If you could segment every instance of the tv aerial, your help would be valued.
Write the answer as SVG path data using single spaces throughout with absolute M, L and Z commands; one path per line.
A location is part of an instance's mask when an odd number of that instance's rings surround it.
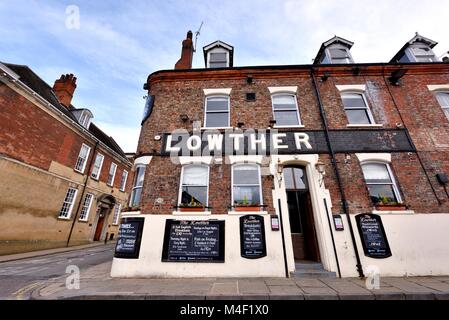
M 205 23 L 202 21 L 200 26 L 198 30 L 195 33 L 195 39 L 194 52 L 196 52 L 197 42 L 199 36 L 203 25 Z

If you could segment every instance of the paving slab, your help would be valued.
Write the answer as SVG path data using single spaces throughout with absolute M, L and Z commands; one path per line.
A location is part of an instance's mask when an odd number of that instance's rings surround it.
M 268 295 L 270 291 L 267 285 L 262 281 L 240 280 L 242 281 L 238 281 L 238 288 L 240 293 L 243 294 L 259 294 L 264 295 L 262 294 Z
M 327 285 L 318 279 L 295 279 L 295 282 L 297 286 L 302 287 L 317 287 L 315 288 L 323 287 L 327 287 Z
M 290 278 L 288 279 L 282 278 L 278 278 L 280 279 L 266 279 L 264 280 L 267 285 L 270 286 L 296 286 L 296 284 L 294 280 Z
M 238 282 L 236 281 L 232 281 L 230 282 L 217 282 L 213 284 L 211 289 L 210 290 L 209 294 L 212 295 L 222 295 L 227 296 L 234 295 L 238 295 Z
M 299 288 L 296 286 L 269 286 L 270 294 L 271 295 L 287 295 L 285 296 L 292 295 L 303 295 L 304 292 Z

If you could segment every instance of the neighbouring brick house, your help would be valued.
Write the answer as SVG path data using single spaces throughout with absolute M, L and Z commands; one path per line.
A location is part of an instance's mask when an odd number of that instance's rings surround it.
M 309 263 L 345 277 L 379 272 L 389 276 L 449 274 L 449 196 L 447 188 L 449 168 L 449 64 L 438 61 L 432 49 L 437 43 L 417 34 L 387 63 L 356 63 L 350 52 L 353 43 L 337 36 L 322 44 L 312 65 L 290 65 L 234 67 L 234 48 L 220 40 L 204 47 L 205 69 L 192 69 L 193 45 L 190 31 L 175 69 L 153 72 L 144 86 L 149 95 L 135 160 L 136 174 L 131 202 L 136 211 L 126 213 L 126 222 L 141 221 L 143 227 L 140 248 L 134 256 L 117 255 L 112 266 L 112 276 L 202 277 L 245 277 L 283 276 L 301 273 Z M 259 233 L 248 236 L 242 219 L 264 220 L 264 227 L 256 223 Z M 212 225 L 211 234 L 196 230 L 194 224 Z M 213 227 L 219 221 L 224 228 Z
M 132 182 L 132 164 L 111 136 L 106 135 L 91 121 L 94 115 L 87 109 L 77 109 L 70 103 L 76 88 L 76 78 L 72 75 L 64 75 L 51 87 L 41 79 L 28 66 L 0 63 L 0 223 L 2 227 L 0 234 L 0 254 L 6 254 L 88 243 L 107 239 L 114 239 L 117 234 L 121 208 L 127 205 L 128 189 Z

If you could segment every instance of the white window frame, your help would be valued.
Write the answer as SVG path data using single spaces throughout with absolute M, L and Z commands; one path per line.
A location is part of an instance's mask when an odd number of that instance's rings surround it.
M 91 193 L 86 193 L 86 195 L 83 202 L 82 208 L 80 214 L 79 220 L 85 222 L 87 222 L 89 217 L 90 212 L 94 197 L 95 196 Z M 86 202 L 89 198 L 90 199 L 88 204 L 86 207 Z
M 204 124 L 203 128 L 208 129 L 222 129 L 229 128 L 230 126 L 230 110 L 230 97 L 229 95 L 221 94 L 210 94 L 212 95 L 207 95 L 204 100 L 204 115 L 203 124 Z M 227 124 L 226 126 L 216 127 L 207 127 L 207 112 L 208 114 L 207 107 L 207 100 L 210 98 L 226 98 L 228 102 L 228 106 L 227 110 L 228 114 Z M 221 111 L 213 111 L 209 113 L 224 113 Z
M 120 184 L 120 191 L 124 192 L 126 189 L 127 180 L 129 175 L 129 174 L 127 170 L 123 170 L 122 175 L 121 181 Z M 124 177 L 125 175 L 125 179 Z
M 207 54 L 207 68 L 219 69 L 224 68 L 228 68 L 230 65 L 230 55 L 228 50 L 226 49 L 211 49 Z M 226 55 L 226 66 L 224 67 L 211 67 L 211 54 L 213 54 L 214 53 L 225 53 Z
M 361 162 L 362 172 L 363 176 L 364 174 L 363 169 L 363 165 L 370 164 L 381 164 L 386 166 L 388 173 L 390 177 L 391 181 L 390 185 L 392 185 L 393 191 L 399 204 L 402 204 L 403 202 L 398 186 L 396 179 L 393 173 L 389 162 L 376 160 L 368 160 Z M 366 186 L 371 185 L 387 185 L 390 183 L 367 183 L 365 177 L 364 178 Z
M 410 51 L 416 63 L 417 62 L 423 63 L 430 62 L 435 62 L 436 57 L 434 52 L 433 51 L 430 47 L 424 46 L 420 45 L 422 46 L 418 46 L 410 47 Z M 428 54 L 422 55 L 424 54 L 418 54 L 416 50 L 426 50 L 424 49 L 428 49 Z M 430 60 L 428 61 L 419 61 L 420 58 L 426 58 Z
M 369 104 L 368 103 L 365 92 L 360 91 L 346 90 L 348 91 L 343 91 L 339 94 L 341 94 L 341 99 L 345 113 L 348 123 L 349 126 L 376 126 L 377 124 L 374 118 Z M 362 110 L 362 108 L 346 108 L 343 101 L 343 96 L 349 94 L 354 94 L 361 95 L 364 102 L 366 111 L 370 122 L 369 124 L 357 123 L 350 123 L 348 117 L 346 113 L 346 110 Z
M 178 192 L 178 206 L 182 205 L 181 200 L 182 202 L 182 192 L 184 177 L 184 172 L 186 168 L 191 167 L 200 167 L 207 168 L 207 186 L 206 202 L 205 207 L 209 206 L 209 190 L 210 180 L 209 182 L 210 176 L 210 166 L 200 163 L 194 163 L 192 164 L 182 165 L 181 171 L 180 184 Z M 194 187 L 196 186 L 199 187 L 204 187 L 204 185 L 189 185 Z M 208 211 L 208 209 L 207 208 L 204 210 Z
M 245 184 L 235 185 L 234 182 L 234 168 L 241 166 L 256 166 L 258 170 L 259 185 L 258 183 L 259 189 L 260 203 L 261 209 L 264 204 L 263 197 L 262 188 L 262 184 L 261 171 L 260 164 L 256 163 L 241 162 L 237 163 L 236 163 L 231 166 L 231 196 L 232 206 L 234 206 L 235 205 L 234 200 L 234 186 L 258 186 L 255 184 Z
M 438 94 L 445 94 L 449 95 L 449 91 L 438 90 L 440 91 L 434 91 L 435 98 L 440 106 L 443 112 L 443 113 L 447 120 L 449 120 L 449 109 L 449 105 L 445 106 L 441 105 L 437 97 Z M 448 112 L 448 114 L 446 114 L 445 110 L 447 110 Z
M 135 172 L 133 184 L 131 192 L 129 199 L 129 206 L 132 207 L 133 207 L 133 200 L 136 188 L 137 189 L 142 189 L 143 192 L 143 185 L 145 180 L 145 176 L 147 167 L 147 165 L 143 163 L 137 163 L 135 167 Z M 136 186 L 138 175 L 137 173 L 139 168 L 143 168 L 144 170 L 144 177 L 143 181 L 142 186 Z M 141 192 L 141 196 L 142 198 L 142 194 Z
M 273 126 L 276 128 L 293 128 L 304 127 L 301 120 L 298 103 L 296 94 L 289 92 L 279 92 L 271 95 L 272 109 L 273 118 L 277 121 L 276 119 L 274 105 L 274 97 L 279 96 L 291 96 L 293 97 L 295 101 L 296 109 L 298 120 L 299 123 L 296 125 L 278 125 L 277 123 Z M 290 109 L 286 109 L 284 110 L 275 110 L 278 111 L 294 111 Z
M 325 55 L 329 61 L 329 64 L 337 64 L 335 65 L 344 64 L 350 64 L 354 63 L 354 62 L 353 58 L 349 49 L 345 47 L 333 46 L 326 48 L 326 53 Z M 331 49 L 345 50 L 347 54 L 346 62 L 342 63 L 338 63 L 334 62 L 334 59 L 331 54 Z M 343 61 L 343 59 L 337 59 L 335 60 L 339 60 Z
M 59 212 L 58 219 L 70 220 L 72 212 L 74 207 L 75 201 L 77 197 L 78 191 L 78 189 L 70 187 L 69 187 L 64 198 L 64 200 L 60 211 Z M 64 208 L 64 205 L 70 202 L 66 202 L 67 197 L 70 191 L 74 191 L 72 201 L 69 206 L 66 214 L 62 215 L 62 212 Z
M 114 206 L 113 224 L 115 226 L 119 224 L 120 216 L 121 212 L 122 204 L 118 203 L 120 204 L 116 204 L 115 208 Z
M 81 173 L 84 173 L 89 157 L 91 149 L 92 148 L 83 143 L 80 150 L 79 155 L 78 155 L 74 170 Z M 85 158 L 81 169 L 78 169 L 78 162 L 81 157 L 81 154 L 83 150 L 83 148 L 87 148 L 86 158 Z
M 99 180 L 101 173 L 102 168 L 104 160 L 104 155 L 99 153 L 97 153 L 97 154 L 94 161 L 92 170 L 91 174 L 91 178 L 95 180 Z M 94 177 L 94 175 L 95 165 L 97 157 L 101 157 L 101 161 L 100 164 L 98 171 Z
M 117 164 L 113 162 L 112 161 L 110 168 L 109 173 L 108 171 L 108 176 L 107 185 L 112 186 L 114 185 L 114 182 L 116 174 L 117 168 Z M 112 176 L 112 177 L 110 180 L 111 174 L 111 169 L 114 168 Z

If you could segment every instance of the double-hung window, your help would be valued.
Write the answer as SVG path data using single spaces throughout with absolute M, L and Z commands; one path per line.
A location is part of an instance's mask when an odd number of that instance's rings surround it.
M 139 206 L 143 187 L 145 172 L 146 166 L 144 165 L 137 165 L 135 175 L 132 192 L 131 194 L 130 201 L 130 206 L 133 207 Z
M 443 111 L 448 119 L 449 121 L 449 93 L 447 92 L 437 92 L 436 95 L 436 97 Z
M 85 197 L 80 215 L 79 220 L 82 221 L 88 221 L 88 218 L 91 207 L 93 200 L 94 197 L 93 194 L 89 193 L 87 193 Z
M 276 94 L 272 96 L 272 103 L 274 118 L 276 122 L 276 126 L 297 126 L 301 125 L 300 117 L 297 102 L 296 96 L 291 94 Z
M 124 170 L 122 174 L 122 176 L 120 184 L 120 191 L 124 192 L 126 188 L 126 185 L 128 177 L 128 171 Z
M 209 167 L 204 165 L 187 165 L 182 168 L 180 193 L 178 202 L 180 206 L 185 207 L 208 207 L 208 197 L 209 175 Z
M 227 57 L 227 53 L 225 52 L 211 52 L 210 54 L 209 63 L 209 67 L 212 68 L 223 68 L 228 67 Z
M 371 111 L 369 107 L 365 98 L 364 94 L 360 93 L 351 93 L 345 92 L 347 93 L 342 93 L 342 100 L 349 124 L 360 124 L 364 125 L 375 124 Z
M 111 163 L 111 166 L 109 171 L 107 184 L 110 186 L 113 186 L 114 181 L 117 168 L 117 165 L 115 163 Z
M 396 204 L 402 202 L 398 188 L 390 167 L 388 163 L 374 162 L 370 162 L 368 163 L 363 163 L 362 168 L 364 176 L 369 192 L 371 199 L 374 204 Z
M 90 152 L 91 148 L 85 144 L 82 144 L 82 146 L 78 157 L 75 166 L 75 170 L 79 172 L 84 173 L 84 172 L 87 162 Z
M 412 51 L 414 56 L 416 60 L 416 62 L 434 62 L 435 60 L 435 56 L 433 52 L 430 48 L 426 47 L 414 47 L 416 48 L 412 48 Z
M 123 205 L 119 204 L 116 204 L 114 208 L 113 225 L 117 225 L 119 224 L 119 220 L 121 211 L 121 206 Z
M 78 190 L 74 188 L 69 188 L 67 192 L 61 209 L 59 214 L 59 218 L 67 219 L 71 219 L 70 218 L 74 205 Z
M 230 100 L 229 96 L 207 96 L 205 103 L 205 127 L 212 128 L 218 128 L 229 127 L 230 123 Z
M 332 64 L 344 64 L 351 63 L 352 61 L 351 57 L 347 49 L 345 48 L 330 48 L 329 51 L 330 59 Z
M 256 164 L 235 164 L 232 168 L 232 201 L 233 205 L 246 205 L 261 206 L 263 203 L 261 193 L 261 183 L 260 166 Z
M 102 164 L 103 166 L 104 157 L 103 155 L 98 153 L 96 156 L 94 164 L 91 175 L 92 178 L 98 180 L 101 172 Z

